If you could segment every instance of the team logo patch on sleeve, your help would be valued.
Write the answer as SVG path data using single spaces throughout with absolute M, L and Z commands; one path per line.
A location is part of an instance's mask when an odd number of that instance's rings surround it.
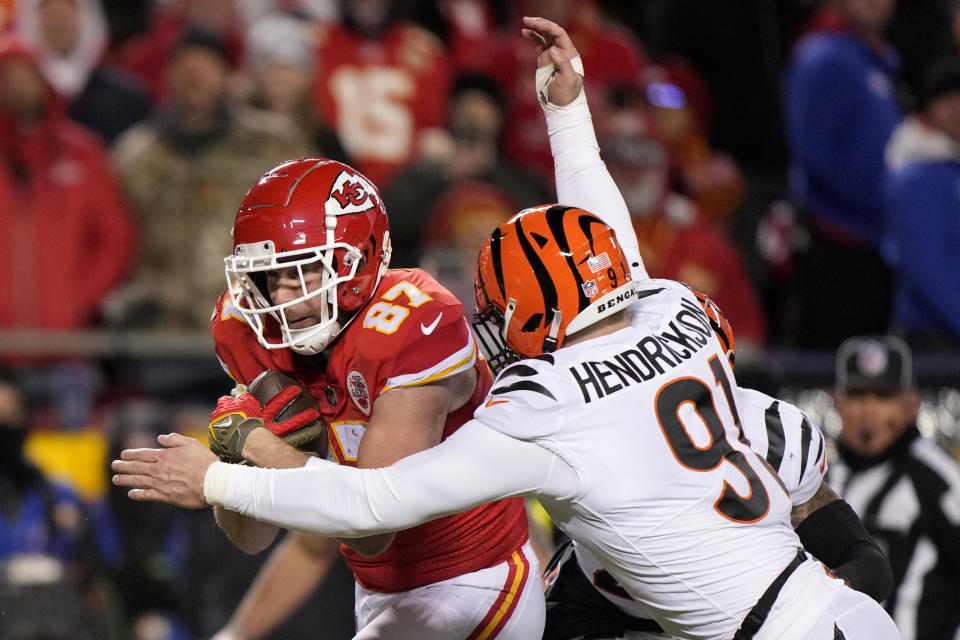
M 371 405 L 370 396 L 367 384 L 361 373 L 356 370 L 352 370 L 348 375 L 346 379 L 346 384 L 348 392 L 355 405 L 366 415 L 370 415 L 371 411 Z

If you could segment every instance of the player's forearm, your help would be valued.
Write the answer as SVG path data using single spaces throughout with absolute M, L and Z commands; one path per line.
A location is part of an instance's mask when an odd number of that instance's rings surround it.
M 204 485 L 204 494 L 210 503 L 280 526 L 321 535 L 340 537 L 360 537 L 408 528 L 442 514 L 434 514 L 429 504 L 419 499 L 415 502 L 407 495 L 407 509 L 392 492 L 383 477 L 387 470 L 380 469 L 361 470 L 316 460 L 301 469 L 279 470 L 244 467 L 214 463 L 207 472 Z
M 562 111 L 546 118 L 551 149 L 554 159 L 556 187 L 559 203 L 579 207 L 600 217 L 615 230 L 617 238 L 630 262 L 635 278 L 645 277 L 636 236 L 625 201 L 600 156 L 590 111 L 586 104 L 568 106 Z
M 226 627 L 226 631 L 238 640 L 256 640 L 271 632 L 290 617 L 303 604 L 324 578 L 338 554 L 336 542 L 326 541 L 331 547 L 320 552 L 311 552 L 298 541 L 297 534 L 291 534 L 273 551 L 249 589 Z
M 239 549 L 249 554 L 256 554 L 267 548 L 276 537 L 279 527 L 215 505 L 214 511 L 215 519 L 232 543 Z M 277 468 L 294 468 L 303 466 L 307 456 L 288 445 L 265 429 L 256 429 L 250 433 L 244 445 L 243 454 L 248 461 L 260 467 Z
M 335 537 L 357 537 L 404 529 L 438 517 L 462 511 L 497 499 L 534 492 L 549 485 L 551 495 L 568 495 L 579 488 L 577 474 L 553 454 L 532 443 L 519 441 L 471 422 L 441 444 L 382 469 L 353 469 L 312 458 L 303 469 L 270 470 L 215 463 L 208 468 L 204 484 L 204 494 L 208 502 L 281 526 Z
M 245 440 L 242 453 L 244 458 L 252 464 L 258 467 L 284 469 L 302 467 L 309 456 L 284 442 L 267 429 L 254 429 Z
M 855 589 L 863 592 L 880 602 L 888 596 L 893 586 L 893 574 L 888 560 L 850 506 L 840 498 L 827 503 L 811 513 L 796 526 L 797 533 L 803 546 Z
M 239 513 L 215 505 L 214 510 L 215 520 L 233 544 L 242 551 L 249 554 L 256 554 L 267 548 L 274 540 L 279 529 L 274 525 L 245 516 Z

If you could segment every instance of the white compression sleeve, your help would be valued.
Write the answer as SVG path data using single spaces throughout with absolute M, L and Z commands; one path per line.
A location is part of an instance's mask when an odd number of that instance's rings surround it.
M 586 103 L 568 105 L 559 109 L 547 117 L 547 126 L 551 149 L 554 159 L 556 186 L 559 204 L 579 207 L 600 217 L 614 230 L 628 260 L 634 280 L 638 282 L 648 278 L 640 254 L 636 236 L 625 201 L 601 158 L 589 108 Z
M 280 526 L 328 536 L 355 537 L 404 529 L 441 516 L 459 512 L 500 498 L 541 492 L 552 497 L 569 497 L 579 491 L 579 479 L 573 468 L 537 444 L 512 438 L 471 420 L 441 444 L 381 469 L 356 469 L 313 458 L 300 469 L 264 469 L 234 465 L 211 465 L 207 472 L 216 474 L 203 484 L 208 502 Z

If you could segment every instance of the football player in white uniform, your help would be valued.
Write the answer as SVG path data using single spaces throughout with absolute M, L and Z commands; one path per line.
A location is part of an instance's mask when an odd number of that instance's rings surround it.
M 850 585 L 880 601 L 889 593 L 892 577 L 888 562 L 850 509 L 823 481 L 826 465 L 824 439 L 820 430 L 797 407 L 757 391 L 737 387 L 734 393 L 744 432 L 754 450 L 775 469 L 790 493 L 793 506 L 791 518 L 803 544 Z M 628 640 L 658 640 L 670 638 L 638 602 L 633 600 L 590 552 L 569 541 L 558 549 L 545 572 L 547 616 L 543 640 L 600 640 L 620 638 Z M 717 336 L 726 347 L 732 365 L 734 344 L 732 332 L 722 313 L 706 298 L 705 306 Z
M 851 585 L 879 601 L 889 593 L 892 577 L 889 564 L 849 506 L 822 482 L 825 466 L 822 434 L 798 408 L 758 392 L 737 387 L 734 391 L 746 434 L 754 450 L 769 461 L 790 491 L 793 506 L 792 520 L 806 549 L 829 565 Z M 601 159 L 584 93 L 580 92 L 582 69 L 576 66 L 577 53 L 563 29 L 547 20 L 527 19 L 528 37 L 539 48 L 538 90 L 546 117 L 554 159 L 559 200 L 596 211 L 616 230 L 637 281 L 646 279 L 629 214 Z M 574 544 L 558 550 L 544 577 L 549 584 L 546 640 L 574 639 L 588 634 L 590 638 L 625 637 L 635 639 L 669 637 L 612 578 L 589 551 Z M 721 311 L 703 295 L 695 291 L 733 365 L 734 335 Z
M 671 281 L 645 280 L 633 286 L 630 263 L 609 227 L 595 215 L 573 207 L 545 206 L 522 212 L 495 230 L 482 249 L 477 271 L 478 331 L 499 374 L 487 400 L 470 421 L 443 443 L 382 469 L 352 469 L 303 455 L 302 468 L 263 469 L 220 463 L 200 442 L 174 434 L 160 437 L 163 449 L 128 450 L 113 465 L 116 484 L 131 488 L 130 497 L 198 508 L 213 504 L 278 525 L 320 534 L 350 537 L 398 529 L 506 496 L 537 495 L 560 528 L 600 560 L 604 569 L 672 635 L 686 639 L 897 639 L 892 621 L 874 601 L 830 575 L 819 561 L 806 556 L 790 524 L 791 498 L 773 469 L 748 446 L 734 399 L 732 370 L 700 304 L 687 287 Z M 256 449 L 289 448 L 252 416 L 244 416 L 237 429 L 243 436 L 223 439 L 243 456 Z M 568 66 L 547 39 L 555 37 L 544 29 L 545 54 Z

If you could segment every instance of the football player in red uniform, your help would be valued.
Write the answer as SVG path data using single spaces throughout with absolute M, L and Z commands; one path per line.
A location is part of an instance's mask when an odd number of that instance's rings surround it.
M 240 383 L 250 384 L 268 369 L 292 375 L 317 399 L 328 428 L 331 458 L 342 464 L 379 468 L 439 443 L 469 419 L 490 388 L 493 379 L 478 351 L 458 300 L 422 270 L 389 270 L 390 240 L 386 213 L 376 186 L 351 167 L 328 159 L 306 158 L 283 163 L 266 173 L 249 191 L 239 209 L 233 230 L 234 253 L 226 258 L 228 289 L 218 302 L 212 321 L 217 354 L 229 374 Z M 531 638 L 540 636 L 545 613 L 538 565 L 528 543 L 524 502 L 519 498 L 492 503 L 400 532 L 343 541 L 341 549 L 356 578 L 357 638 Z M 244 638 L 261 636 L 302 601 L 320 579 L 332 543 L 296 531 L 276 552 L 246 602 L 220 637 Z M 258 552 L 271 543 L 278 528 L 218 508 L 217 520 L 234 543 L 248 552 Z M 283 467 L 287 461 L 248 454 L 248 461 L 259 466 Z M 276 585 L 283 585 L 284 598 L 276 598 Z M 303 571 L 305 561 L 319 571 Z

